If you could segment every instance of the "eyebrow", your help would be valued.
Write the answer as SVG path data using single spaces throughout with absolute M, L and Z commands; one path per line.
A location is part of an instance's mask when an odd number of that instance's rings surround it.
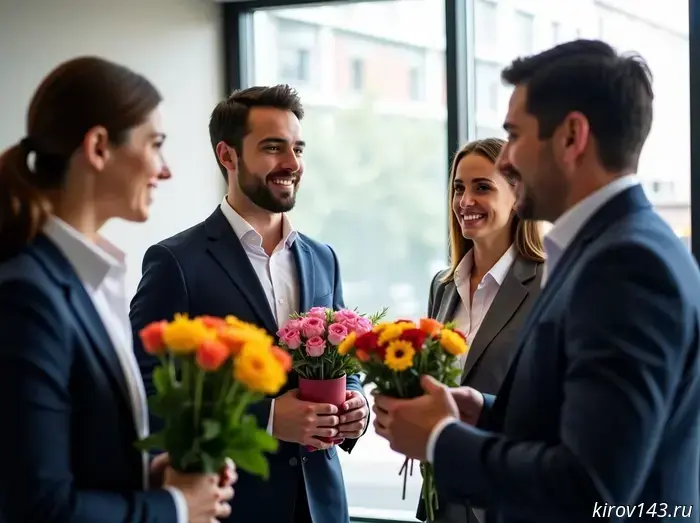
M 267 144 L 286 145 L 289 141 L 282 138 L 276 137 L 271 137 L 260 140 L 260 144 Z M 297 140 L 294 145 L 302 147 L 306 146 L 305 142 L 301 140 Z
M 505 122 L 503 125 L 504 130 L 509 131 L 515 130 L 517 127 L 517 126 L 510 122 Z
M 167 136 L 165 133 L 161 132 L 154 132 L 149 136 L 152 138 L 160 138 L 164 140 Z

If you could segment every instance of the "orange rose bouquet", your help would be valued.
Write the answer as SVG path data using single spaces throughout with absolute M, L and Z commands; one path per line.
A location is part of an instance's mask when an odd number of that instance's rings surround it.
M 225 464 L 226 458 L 232 458 L 238 468 L 267 479 L 270 470 L 264 453 L 277 451 L 278 441 L 258 426 L 255 417 L 246 413 L 247 407 L 268 395 L 276 395 L 286 382 L 292 364 L 289 354 L 274 345 L 274 340 L 264 330 L 230 316 L 225 318 L 205 317 L 188 318 L 184 315 L 176 315 L 173 321 L 154 322 L 140 331 L 145 350 L 159 357 L 162 364 L 153 372 L 153 380 L 157 393 L 148 400 L 152 412 L 164 420 L 164 429 L 140 441 L 137 445 L 143 450 L 161 449 L 169 453 L 171 466 L 182 472 L 217 473 Z
M 417 323 L 408 320 L 380 323 L 369 332 L 359 335 L 351 332 L 338 347 L 339 354 L 351 354 L 357 359 L 362 371 L 366 376 L 363 384 L 374 384 L 380 394 L 400 398 L 414 398 L 424 393 L 419 380 L 422 375 L 429 375 L 448 386 L 457 386 L 457 380 L 461 372 L 457 364 L 459 356 L 465 354 L 468 350 L 465 336 L 450 324 L 444 325 L 432 319 L 424 318 Z M 424 462 L 421 466 L 424 482 L 421 496 L 424 501 L 429 522 L 433 520 L 437 507 L 437 495 L 432 467 Z M 405 499 L 406 481 L 410 470 L 412 474 L 413 461 L 406 458 L 400 473 L 404 476 L 403 495 Z

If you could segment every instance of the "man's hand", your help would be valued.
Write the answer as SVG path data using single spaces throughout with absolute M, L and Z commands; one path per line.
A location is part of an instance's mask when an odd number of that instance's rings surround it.
M 465 386 L 448 389 L 453 398 L 459 410 L 460 420 L 473 426 L 476 426 L 484 406 L 484 398 L 482 393 L 470 387 Z
M 215 518 L 227 518 L 231 512 L 229 502 L 233 496 L 233 486 L 219 486 L 220 476 L 215 474 L 188 474 L 177 472 L 168 466 L 165 471 L 165 477 L 164 486 L 171 486 L 180 490 L 184 496 L 188 509 L 188 523 L 217 523 Z
M 339 436 L 343 438 L 358 439 L 362 434 L 366 425 L 369 412 L 366 399 L 359 391 L 346 391 L 346 400 L 342 407 L 343 414 L 339 418 L 339 424 L 338 426 Z
M 170 463 L 168 453 L 161 453 L 153 458 L 150 463 L 149 476 L 149 485 L 151 489 L 159 488 L 163 488 L 165 471 Z M 228 457 L 220 473 L 220 477 L 219 486 L 223 487 L 232 485 L 236 483 L 238 477 L 234 462 Z
M 280 440 L 314 447 L 318 449 L 330 449 L 334 443 L 327 443 L 318 439 L 318 437 L 335 438 L 338 434 L 339 417 L 337 407 L 331 404 L 315 403 L 303 401 L 298 398 L 298 389 L 294 389 L 275 399 L 273 425 L 273 435 Z
M 374 423 L 376 433 L 389 441 L 392 450 L 402 453 L 409 458 L 425 461 L 426 455 L 427 442 L 434 427 L 443 419 L 447 417 L 459 418 L 459 411 L 455 401 L 448 388 L 429 376 L 422 376 L 421 383 L 425 394 L 414 399 L 404 400 L 377 395 L 373 409 L 376 415 Z
M 150 463 L 149 470 L 149 486 L 153 489 L 161 488 L 163 486 L 165 469 L 169 464 L 169 455 L 166 453 L 161 453 L 153 458 Z

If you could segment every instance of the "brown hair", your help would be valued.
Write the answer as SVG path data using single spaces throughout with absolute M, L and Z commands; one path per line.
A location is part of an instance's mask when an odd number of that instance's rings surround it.
M 452 210 L 452 203 L 454 196 L 454 182 L 459 162 L 469 154 L 478 154 L 495 164 L 506 141 L 496 138 L 488 138 L 470 142 L 456 152 L 451 166 L 448 204 L 450 217 L 449 224 L 450 259 L 450 269 L 443 279 L 445 282 L 451 280 L 458 265 L 462 259 L 473 246 L 473 241 L 463 237 L 457 218 Z M 522 220 L 514 213 L 511 226 L 512 238 L 519 255 L 526 259 L 538 262 L 544 262 L 544 252 L 540 222 L 528 220 Z M 512 187 L 516 186 L 517 179 L 511 175 L 501 173 Z
M 97 57 L 82 57 L 62 63 L 42 81 L 32 99 L 27 115 L 27 137 L 0 154 L 0 260 L 9 257 L 31 242 L 41 230 L 51 210 L 45 192 L 63 188 L 71 156 L 80 146 L 87 132 L 97 126 L 106 127 L 111 143 L 119 145 L 128 139 L 130 130 L 143 122 L 162 100 L 159 92 L 146 78 L 124 67 Z
M 274 86 L 256 86 L 241 90 L 234 91 L 227 99 L 217 104 L 211 115 L 209 126 L 211 144 L 215 153 L 217 144 L 222 141 L 228 144 L 241 154 L 242 144 L 244 138 L 249 131 L 248 124 L 248 116 L 251 108 L 258 107 L 275 108 L 292 112 L 299 120 L 303 119 L 304 110 L 297 91 L 288 85 L 283 84 Z M 228 182 L 227 173 L 223 166 L 219 165 L 225 181 Z

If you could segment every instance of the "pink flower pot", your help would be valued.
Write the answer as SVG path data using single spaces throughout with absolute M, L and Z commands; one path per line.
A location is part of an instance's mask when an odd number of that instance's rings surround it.
M 341 378 L 322 380 L 316 380 L 299 377 L 299 398 L 302 400 L 315 403 L 326 403 L 336 405 L 341 412 L 341 405 L 346 401 L 346 377 L 344 374 Z M 322 441 L 335 444 L 342 442 L 343 438 L 333 438 L 317 437 Z M 311 451 L 318 450 L 314 447 L 307 445 L 306 450 Z

